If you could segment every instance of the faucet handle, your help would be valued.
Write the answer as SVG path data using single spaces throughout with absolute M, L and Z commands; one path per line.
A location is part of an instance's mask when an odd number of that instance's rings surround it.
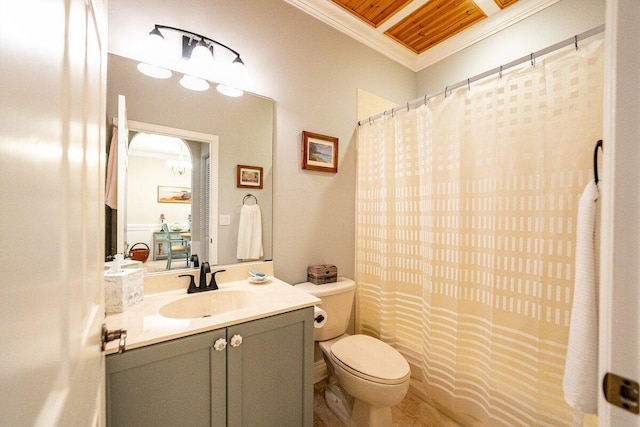
M 216 274 L 221 272 L 225 272 L 226 270 L 224 269 L 220 269 L 222 270 L 218 270 L 212 273 L 208 289 L 215 290 L 219 289 L 215 279 Z
M 192 293 L 197 292 L 197 288 L 195 284 L 194 274 L 184 274 L 182 275 L 177 276 L 180 277 L 190 277 L 190 281 L 189 286 L 187 290 L 187 293 Z

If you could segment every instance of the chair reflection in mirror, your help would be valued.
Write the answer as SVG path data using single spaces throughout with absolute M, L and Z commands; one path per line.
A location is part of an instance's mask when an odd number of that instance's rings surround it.
M 166 270 L 171 270 L 172 260 L 179 259 L 186 259 L 186 267 L 189 267 L 191 255 L 190 253 L 191 249 L 190 245 L 191 233 L 190 232 L 171 232 L 167 224 L 163 222 L 162 229 L 165 234 L 164 238 L 167 242 L 167 263 Z

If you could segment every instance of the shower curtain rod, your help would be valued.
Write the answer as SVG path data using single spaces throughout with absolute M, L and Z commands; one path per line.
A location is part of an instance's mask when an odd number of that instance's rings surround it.
M 537 51 L 508 63 L 469 78 L 452 85 L 447 86 L 443 89 L 436 91 L 415 99 L 403 105 L 396 106 L 391 109 L 357 122 L 359 126 L 373 121 L 388 114 L 392 114 L 406 108 L 408 112 L 410 108 L 425 104 L 429 99 L 454 90 L 465 85 L 469 86 L 472 83 L 495 74 L 502 74 L 503 71 L 529 61 L 534 65 L 535 59 L 572 44 L 578 49 L 578 42 L 603 32 L 605 28 L 604 24 L 594 28 L 543 49 Z

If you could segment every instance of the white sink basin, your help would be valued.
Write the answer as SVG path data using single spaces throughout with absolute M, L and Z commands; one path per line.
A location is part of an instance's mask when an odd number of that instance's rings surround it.
M 165 317 L 179 319 L 187 319 L 207 317 L 226 312 L 243 309 L 254 303 L 258 300 L 257 294 L 248 291 L 236 290 L 215 290 L 191 295 L 160 307 L 159 314 Z

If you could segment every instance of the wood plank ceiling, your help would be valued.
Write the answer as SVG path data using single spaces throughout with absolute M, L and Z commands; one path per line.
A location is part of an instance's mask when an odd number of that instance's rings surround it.
M 469 28 L 487 17 L 482 8 L 477 5 L 473 0 L 431 0 L 416 9 L 384 32 L 384 34 L 416 54 L 420 54 L 447 39 Z M 411 0 L 331 0 L 331 1 L 375 28 L 379 27 L 413 1 Z M 517 2 L 517 0 L 494 0 L 496 4 L 501 10 Z
M 419 71 L 516 23 L 558 2 L 560 0 L 284 0 L 289 3 L 356 40 L 414 71 Z

